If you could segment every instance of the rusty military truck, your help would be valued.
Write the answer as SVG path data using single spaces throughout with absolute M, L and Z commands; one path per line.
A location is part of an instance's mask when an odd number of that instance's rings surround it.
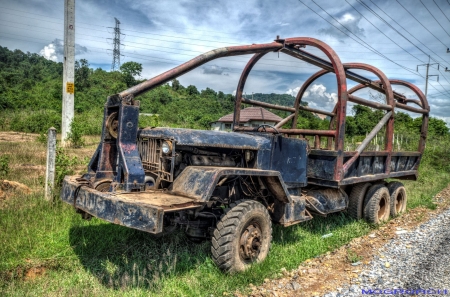
M 429 108 L 426 98 L 417 87 L 406 81 L 388 79 L 378 68 L 362 63 L 342 63 L 331 47 L 315 38 L 299 37 L 282 39 L 277 37 L 275 42 L 219 48 L 205 53 L 179 66 L 117 94 L 108 97 L 105 105 L 101 140 L 83 176 L 65 176 L 61 194 L 62 200 L 70 204 L 86 219 L 94 216 L 106 221 L 154 234 L 168 234 L 180 226 L 194 243 L 211 239 L 211 257 L 222 270 L 228 272 L 244 271 L 252 263 L 263 261 L 269 252 L 272 236 L 272 223 L 289 226 L 310 220 L 317 215 L 322 216 L 346 210 L 355 219 L 363 218 L 372 223 L 382 222 L 406 210 L 407 196 L 404 186 L 398 181 L 387 183 L 386 179 L 416 179 L 426 140 Z M 232 132 L 209 131 L 161 127 L 138 129 L 139 95 L 215 59 L 254 53 L 244 68 L 237 86 Z M 282 106 L 243 98 L 243 91 L 247 78 L 253 67 L 264 55 L 271 52 L 278 52 L 299 59 L 322 69 L 306 80 L 297 95 L 293 106 Z M 344 150 L 347 101 L 385 111 L 383 117 L 354 151 Z M 393 141 L 396 108 L 423 115 L 420 138 L 416 151 L 393 151 Z M 308 87 L 318 78 L 328 73 L 334 73 L 337 81 L 337 102 L 333 110 L 329 112 L 302 105 L 301 101 Z M 243 104 L 285 111 L 290 114 L 276 125 L 244 126 L 240 123 L 240 114 Z M 300 110 L 330 117 L 329 130 L 298 129 L 297 124 Z M 387 101 L 382 103 L 357 97 L 352 93 L 363 88 L 369 88 L 384 95 Z M 385 146 L 377 151 L 366 150 L 368 145 L 379 131 L 385 131 Z M 420 99 L 412 99 L 393 91 L 392 85 L 400 85 L 409 89 Z M 353 70 L 365 70 L 376 76 L 379 80 L 370 80 Z M 314 55 L 307 51 L 307 46 L 323 51 L 327 59 Z M 347 90 L 347 79 L 357 82 L 355 87 Z

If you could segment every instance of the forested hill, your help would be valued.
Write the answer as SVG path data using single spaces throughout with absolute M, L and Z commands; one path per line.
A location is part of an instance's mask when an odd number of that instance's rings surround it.
M 36 53 L 25 53 L 19 50 L 12 51 L 0 45 L 0 129 L 31 132 L 42 132 L 51 126 L 59 128 L 61 124 L 62 94 L 62 77 L 63 65 L 46 59 Z M 142 113 L 158 114 L 158 117 L 141 117 L 141 126 L 154 125 L 208 129 L 211 122 L 233 111 L 234 96 L 210 89 L 198 90 L 194 85 L 182 86 L 177 79 L 168 84 L 162 85 L 140 96 Z M 135 62 L 126 62 L 120 67 L 120 71 L 110 72 L 90 68 L 88 61 L 83 59 L 75 63 L 75 121 L 82 124 L 84 132 L 88 134 L 100 133 L 104 104 L 108 95 L 114 94 L 140 82 L 134 78 L 139 77 L 143 66 Z M 370 131 L 372 123 L 383 115 L 363 106 L 354 109 L 355 116 L 348 119 L 347 129 L 350 135 L 362 135 Z M 322 120 L 310 113 L 301 111 L 298 128 L 325 129 L 329 126 L 328 120 Z M 253 99 L 274 104 L 293 106 L 294 97 L 287 94 L 265 94 L 255 93 Z M 419 121 L 415 121 L 406 114 L 401 114 L 399 118 L 401 125 L 397 125 L 399 129 L 418 129 Z M 430 125 L 432 132 L 443 135 L 449 132 L 443 120 L 431 119 Z M 287 112 L 273 111 L 283 117 Z

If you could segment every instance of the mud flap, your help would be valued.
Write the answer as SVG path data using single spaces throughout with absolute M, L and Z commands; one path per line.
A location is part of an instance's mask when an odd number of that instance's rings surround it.
M 323 189 L 319 190 L 312 190 L 308 191 L 305 197 L 307 208 L 312 212 L 321 215 L 325 215 L 343 210 L 348 207 L 348 198 L 347 194 L 343 191 L 339 189 Z
M 288 203 L 284 203 L 280 201 L 275 201 L 272 214 L 272 220 L 284 226 L 288 226 L 312 219 L 312 217 L 306 208 L 305 200 L 303 196 L 291 196 L 292 202 Z

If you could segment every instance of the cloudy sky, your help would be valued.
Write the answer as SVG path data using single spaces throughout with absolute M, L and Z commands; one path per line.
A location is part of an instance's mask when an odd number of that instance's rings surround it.
M 338 54 L 343 62 L 363 62 L 379 67 L 389 78 L 406 80 L 418 85 L 424 92 L 426 67 L 422 66 L 416 71 L 417 65 L 428 63 L 428 55 L 434 65 L 430 66 L 428 93 L 432 116 L 443 118 L 450 126 L 450 72 L 444 71 L 447 66 L 450 70 L 450 53 L 446 52 L 450 44 L 450 0 L 287 0 L 283 1 L 267 0 L 234 0 L 214 1 L 192 0 L 177 1 L 107 0 L 76 0 L 76 59 L 87 59 L 93 68 L 111 69 L 112 58 L 114 17 L 120 20 L 121 38 L 121 62 L 136 61 L 143 65 L 142 78 L 150 78 L 174 67 L 206 51 L 224 46 L 271 42 L 278 34 L 281 38 L 300 36 L 313 37 L 328 43 Z M 62 61 L 63 19 L 64 1 L 34 0 L 0 0 L 0 45 L 13 49 L 38 53 L 53 61 Z M 253 93 L 287 93 L 295 95 L 302 83 L 319 68 L 281 54 L 272 53 L 263 58 L 250 74 L 245 90 L 248 97 Z M 200 89 L 208 87 L 231 94 L 236 88 L 240 73 L 250 56 L 240 56 L 215 60 L 179 78 L 183 85 L 194 84 Z M 328 74 L 315 82 L 308 91 L 306 99 L 311 106 L 331 110 L 336 100 L 336 83 L 334 75 Z M 309 47 L 305 50 L 322 57 L 326 57 L 316 49 Z M 398 86 L 397 91 L 413 97 L 409 91 Z M 374 75 L 364 72 L 359 73 L 374 80 Z M 368 98 L 368 91 L 363 91 L 358 95 Z M 349 81 L 349 88 L 356 83 Z

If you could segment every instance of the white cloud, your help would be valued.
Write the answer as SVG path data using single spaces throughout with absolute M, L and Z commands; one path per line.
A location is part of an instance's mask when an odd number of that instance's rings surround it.
M 47 59 L 55 62 L 59 62 L 58 61 L 60 57 L 62 61 L 62 57 L 64 54 L 64 44 L 63 40 L 57 38 L 40 50 L 40 55 L 41 55 Z M 88 49 L 84 46 L 78 45 L 80 44 L 75 44 L 75 55 L 78 55 L 83 54 L 88 52 Z
M 286 94 L 288 94 L 292 96 L 296 97 L 300 89 L 300 87 L 296 87 L 292 89 L 288 89 L 290 90 L 286 91 Z
M 44 46 L 44 48 L 40 51 L 40 55 L 49 60 L 56 62 L 58 62 L 58 57 L 57 57 L 55 45 L 52 43 L 48 44 L 50 45 Z
M 332 93 L 326 92 L 326 87 L 322 84 L 314 84 L 308 88 L 304 95 L 304 101 L 307 101 L 310 107 L 321 109 L 327 111 L 331 111 L 334 107 L 337 102 L 338 98 L 337 93 Z

